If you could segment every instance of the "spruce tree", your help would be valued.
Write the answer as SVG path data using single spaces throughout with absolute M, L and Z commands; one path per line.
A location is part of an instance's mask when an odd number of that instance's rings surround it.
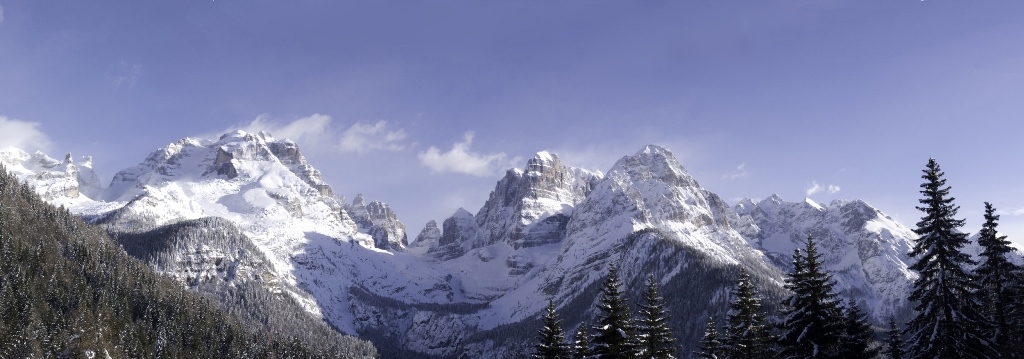
M 792 292 L 783 303 L 783 317 L 780 324 L 782 333 L 779 339 L 781 350 L 780 355 L 785 358 L 827 358 L 838 357 L 840 350 L 840 339 L 843 333 L 844 320 L 843 313 L 837 294 L 834 290 L 834 282 L 830 274 L 824 269 L 813 237 L 808 236 L 803 252 L 795 250 L 793 260 L 794 270 L 788 276 L 785 287 Z
M 840 353 L 838 357 L 843 358 L 861 358 L 868 359 L 876 357 L 879 353 L 879 349 L 874 343 L 874 333 L 865 315 L 854 301 L 850 300 L 846 306 L 844 312 L 844 321 L 843 332 L 840 338 Z
M 894 318 L 890 318 L 889 325 L 889 329 L 885 353 L 891 359 L 902 359 L 904 356 L 904 345 L 902 337 L 902 331 L 898 328 Z
M 986 312 L 990 325 L 990 332 L 989 337 L 993 340 L 993 345 L 1000 357 L 1009 358 L 1016 354 L 1009 344 L 1011 332 L 1016 326 L 1011 321 L 1010 315 L 1018 304 L 1012 298 L 1012 285 L 1021 269 L 1009 260 L 1008 256 L 1013 250 L 1005 236 L 999 236 L 997 231 L 998 221 L 1000 216 L 995 214 L 995 209 L 990 203 L 985 202 L 985 221 L 979 234 L 978 243 L 982 249 L 982 261 L 975 271 L 978 277 Z
M 775 358 L 775 353 L 772 346 L 773 340 L 770 333 L 762 306 L 762 301 L 751 282 L 750 277 L 745 270 L 741 268 L 738 284 L 731 294 L 734 299 L 730 302 L 725 339 L 722 344 L 725 356 L 732 359 L 760 359 Z
M 639 306 L 639 321 L 637 331 L 638 351 L 639 357 L 661 359 L 674 358 L 675 347 L 671 329 L 667 325 L 668 318 L 663 299 L 659 293 L 658 284 L 653 275 L 648 275 L 645 292 L 642 297 L 643 301 Z
M 549 303 L 543 318 L 543 326 L 538 332 L 538 343 L 536 344 L 534 353 L 531 357 L 535 359 L 567 359 L 570 357 L 568 348 L 565 342 L 565 334 L 560 325 L 560 321 L 557 316 L 556 309 L 553 300 L 549 299 Z
M 576 359 L 584 359 L 591 356 L 590 339 L 590 334 L 584 321 L 579 326 L 574 336 L 572 346 L 571 344 L 572 357 Z
M 960 250 L 969 242 L 967 234 L 957 230 L 964 225 L 964 220 L 954 218 L 959 208 L 953 204 L 954 198 L 950 197 L 944 174 L 935 160 L 930 159 L 922 177 L 927 181 L 921 185 L 923 198 L 918 201 L 923 205 L 918 207 L 924 214 L 914 231 L 919 237 L 908 255 L 918 260 L 909 268 L 919 273 L 919 278 L 914 282 L 910 300 L 916 302 L 915 315 L 907 325 L 908 343 L 908 355 L 913 359 L 978 358 L 988 358 L 994 356 L 984 330 L 986 323 L 977 295 L 978 287 L 972 275 L 963 268 L 977 264 L 970 257 Z
M 617 266 L 613 264 L 610 268 L 600 296 L 598 305 L 599 315 L 595 328 L 596 334 L 592 339 L 594 345 L 593 352 L 597 358 L 630 358 L 635 356 L 636 349 L 635 340 L 635 332 L 631 317 L 630 310 L 626 299 L 620 289 L 622 284 L 618 272 Z
M 699 351 L 695 352 L 696 358 L 707 359 L 719 359 L 724 358 L 722 347 L 722 344 L 719 337 L 716 324 L 713 318 L 709 318 L 707 324 L 706 330 L 700 342 Z

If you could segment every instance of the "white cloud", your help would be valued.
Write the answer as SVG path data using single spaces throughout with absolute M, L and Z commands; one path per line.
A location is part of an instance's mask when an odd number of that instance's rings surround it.
M 142 66 L 137 64 L 132 64 L 122 60 L 109 67 L 107 70 L 107 78 L 113 86 L 117 87 L 126 86 L 132 88 L 142 75 Z
M 729 174 L 723 176 L 723 178 L 733 180 L 744 177 L 748 176 L 749 172 L 745 170 L 745 163 L 741 163 L 735 170 L 733 173 Z
M 389 128 L 387 120 L 381 120 L 373 124 L 367 123 L 356 123 L 343 133 L 340 142 L 340 147 L 343 152 L 355 152 L 360 154 L 375 150 L 397 151 L 406 148 L 402 141 L 408 136 L 402 128 L 394 129 Z
M 480 176 L 485 176 L 493 173 L 496 168 L 508 164 L 506 154 L 502 153 L 482 154 L 471 152 L 470 148 L 474 135 L 473 131 L 465 132 L 463 141 L 455 143 L 450 151 L 442 153 L 438 148 L 431 146 L 424 152 L 418 154 L 421 164 L 438 173 L 451 172 Z
M 2 6 L 0 6 L 0 24 L 2 24 L 4 20 L 4 10 Z
M 260 115 L 250 123 L 244 127 L 238 128 L 247 132 L 254 132 L 265 131 L 269 133 L 277 139 L 289 139 L 301 145 L 305 144 L 314 145 L 328 134 L 328 127 L 331 121 L 331 117 L 320 114 L 314 114 L 310 116 L 301 118 L 286 124 L 281 124 L 271 120 L 268 115 Z
M 48 149 L 51 143 L 49 137 L 39 129 L 40 124 L 35 122 L 29 122 L 0 116 L 0 148 L 7 148 L 11 147 L 29 151 L 41 150 L 44 151 Z
M 807 198 L 815 194 L 820 193 L 824 191 L 830 194 L 835 194 L 841 191 L 841 187 L 834 184 L 829 184 L 826 186 L 819 184 L 815 181 L 812 181 L 806 189 L 805 191 Z
M 819 185 L 816 181 L 812 181 L 811 185 L 806 189 L 806 196 L 811 196 L 819 192 L 823 189 L 821 185 Z

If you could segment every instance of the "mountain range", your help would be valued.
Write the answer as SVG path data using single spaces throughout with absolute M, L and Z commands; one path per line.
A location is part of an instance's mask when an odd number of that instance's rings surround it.
M 740 268 L 750 273 L 769 304 L 784 296 L 783 274 L 791 269 L 791 254 L 809 235 L 816 238 L 826 267 L 833 273 L 842 296 L 857 301 L 876 324 L 909 315 L 908 293 L 917 274 L 909 270 L 908 252 L 916 236 L 910 229 L 861 200 L 835 201 L 824 206 L 809 199 L 790 203 L 775 195 L 759 200 L 744 199 L 733 206 L 699 184 L 667 149 L 651 145 L 618 160 L 606 173 L 567 166 L 555 153 L 539 152 L 520 169 L 509 169 L 476 212 L 461 208 L 443 221 L 408 227 L 388 204 L 357 196 L 348 202 L 329 186 L 292 141 L 275 139 L 271 134 L 236 131 L 214 140 L 185 138 L 155 151 L 136 166 L 119 171 L 105 188 L 93 171 L 90 157 L 60 159 L 14 149 L 0 151 L 0 162 L 50 203 L 62 206 L 113 234 L 125 250 L 187 287 L 221 299 L 227 306 L 235 288 L 260 286 L 341 332 L 371 340 L 385 357 L 516 357 L 528 352 L 548 299 L 554 300 L 567 331 L 593 319 L 596 294 L 609 266 L 617 264 L 627 293 L 639 293 L 645 276 L 653 274 L 663 289 L 682 358 L 692 352 L 709 318 L 723 315 Z

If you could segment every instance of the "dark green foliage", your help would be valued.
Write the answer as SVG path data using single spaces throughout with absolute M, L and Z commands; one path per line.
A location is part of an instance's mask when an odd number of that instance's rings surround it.
M 803 252 L 795 250 L 793 260 L 794 270 L 786 278 L 786 287 L 792 294 L 784 301 L 782 317 L 779 325 L 782 331 L 779 341 L 782 357 L 799 359 L 808 358 L 833 358 L 840 354 L 839 342 L 842 335 L 844 318 L 838 295 L 834 290 L 834 282 L 830 273 L 824 270 L 813 237 L 808 236 Z
M 953 204 L 954 198 L 948 196 L 950 188 L 945 185 L 944 174 L 935 160 L 930 159 L 922 177 L 926 181 L 921 185 L 923 198 L 918 201 L 923 205 L 918 207 L 924 214 L 914 231 L 919 237 L 909 255 L 917 260 L 909 267 L 921 276 L 915 281 L 909 300 L 916 302 L 915 315 L 907 325 L 909 356 L 913 358 L 989 358 L 995 356 L 985 335 L 986 319 L 981 310 L 982 304 L 977 295 L 979 289 L 976 281 L 964 268 L 977 263 L 960 250 L 969 242 L 967 234 L 957 230 L 964 225 L 964 220 L 954 218 L 959 208 Z
M 989 337 L 993 339 L 993 346 L 1000 357 L 1007 358 L 1015 357 L 1018 351 L 1011 347 L 1010 342 L 1012 332 L 1017 326 L 1012 322 L 1011 315 L 1014 311 L 1014 307 L 1021 306 L 1012 299 L 1013 283 L 1017 280 L 1016 276 L 1021 269 L 1010 261 L 1008 256 L 1013 250 L 1005 236 L 999 236 L 997 230 L 999 215 L 995 214 L 995 209 L 990 203 L 985 202 L 985 221 L 979 234 L 978 243 L 982 249 L 982 261 L 975 271 L 980 283 L 982 298 L 990 327 Z
M 648 275 L 645 292 L 639 305 L 639 319 L 637 328 L 638 356 L 645 358 L 655 358 L 659 359 L 672 358 L 675 351 L 673 334 L 667 324 L 668 319 L 664 303 L 664 299 L 659 293 L 659 286 L 653 275 Z
M 695 354 L 697 358 L 706 359 L 715 359 L 724 358 L 723 348 L 718 333 L 716 324 L 713 318 L 709 318 L 707 324 L 707 328 L 703 337 L 700 342 L 700 349 Z
M 27 186 L 20 183 L 0 167 L 0 358 L 38 357 L 87 357 L 92 356 L 120 358 L 294 358 L 317 357 L 370 357 L 376 354 L 373 347 L 364 342 L 356 342 L 350 347 L 308 347 L 289 336 L 247 327 L 223 312 L 218 306 L 202 296 L 182 289 L 178 283 L 158 275 L 143 263 L 130 257 L 100 229 L 87 225 L 64 209 L 58 209 L 45 203 Z
M 590 348 L 590 335 L 585 322 L 580 324 L 573 338 L 573 342 L 571 346 L 571 354 L 572 358 L 581 359 L 589 357 L 592 354 Z
M 538 342 L 535 347 L 534 353 L 531 357 L 537 359 L 569 359 L 570 353 L 565 341 L 565 334 L 562 328 L 556 312 L 553 300 L 550 299 L 545 314 L 542 319 L 543 323 L 543 327 L 538 332 Z
M 869 324 L 865 315 L 860 309 L 856 302 L 850 301 L 846 306 L 844 312 L 844 322 L 843 329 L 839 344 L 840 352 L 838 357 L 843 358 L 861 358 L 866 359 L 875 358 L 879 353 L 879 348 L 874 342 L 874 332 Z
M 774 341 L 768 327 L 761 299 L 754 288 L 749 275 L 745 270 L 741 269 L 738 283 L 732 294 L 733 299 L 729 306 L 730 310 L 728 314 L 727 327 L 723 343 L 723 350 L 726 357 L 734 359 L 760 359 L 775 358 L 776 354 L 772 345 Z
M 612 265 L 603 286 L 598 305 L 599 315 L 597 323 L 594 328 L 597 334 L 593 337 L 594 353 L 597 358 L 624 358 L 633 357 L 636 350 L 635 337 L 635 330 L 627 301 L 620 289 L 622 285 L 618 272 L 617 266 Z
M 888 336 L 885 348 L 885 354 L 891 359 L 902 359 L 904 356 L 904 345 L 902 337 L 902 331 L 897 326 L 895 319 L 890 318 Z

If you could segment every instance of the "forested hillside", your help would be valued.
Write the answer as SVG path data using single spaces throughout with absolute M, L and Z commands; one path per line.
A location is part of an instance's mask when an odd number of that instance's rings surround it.
M 56 208 L 42 201 L 31 188 L 20 183 L 0 166 L 0 357 L 77 357 L 154 358 L 194 357 L 243 358 L 376 357 L 376 349 L 369 343 L 338 335 L 335 340 L 313 341 L 298 334 L 278 331 L 269 326 L 247 326 L 234 319 L 209 300 L 198 294 L 184 290 L 172 279 L 161 277 L 142 262 L 131 257 L 102 230 L 85 224 L 63 208 Z

